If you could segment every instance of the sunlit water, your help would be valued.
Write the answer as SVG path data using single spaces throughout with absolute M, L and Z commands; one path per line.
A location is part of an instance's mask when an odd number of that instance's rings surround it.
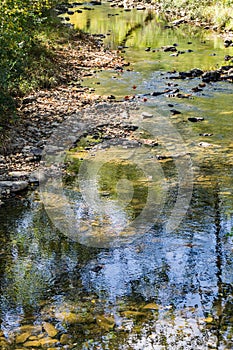
M 141 103 L 147 112 L 155 113 L 148 127 L 151 134 L 149 138 L 156 137 L 160 145 L 146 152 L 141 157 L 146 163 L 135 168 L 130 162 L 107 162 L 99 174 L 99 191 L 102 203 L 106 204 L 107 218 L 100 220 L 101 212 L 96 215 L 85 209 L 79 190 L 81 186 L 90 186 L 92 182 L 85 182 L 78 186 L 76 180 L 64 181 L 65 193 L 71 206 L 75 211 L 77 220 L 84 220 L 81 227 L 91 225 L 93 237 L 86 236 L 88 229 L 79 232 L 85 244 L 72 240 L 54 227 L 43 206 L 36 191 L 26 197 L 7 201 L 0 211 L 0 234 L 1 324 L 0 343 L 3 348 L 34 348 L 28 344 L 15 343 L 15 334 L 20 334 L 22 325 L 41 325 L 45 321 L 55 325 L 59 333 L 52 338 L 58 340 L 55 348 L 94 349 L 232 349 L 233 345 L 233 258 L 232 157 L 233 153 L 232 130 L 232 84 L 226 82 L 209 84 L 202 92 L 192 93 L 192 99 L 179 99 L 163 95 L 154 97 L 147 95 L 154 91 L 161 91 L 176 83 L 182 92 L 187 94 L 201 82 L 198 78 L 183 81 L 170 79 L 169 71 L 216 67 L 232 49 L 225 49 L 220 39 L 189 27 L 164 29 L 165 25 L 163 20 L 147 11 L 126 11 L 110 8 L 108 4 L 100 6 L 87 6 L 92 9 L 71 16 L 71 21 L 76 27 L 95 34 L 107 34 L 104 43 L 110 47 L 127 46 L 124 56 L 131 64 L 133 71 L 96 72 L 96 76 L 82 83 L 96 88 L 96 93 L 106 95 L 113 94 L 121 101 L 126 96 L 136 95 L 135 100 Z M 132 228 L 127 234 L 128 244 L 114 244 L 111 227 L 120 227 L 141 213 L 151 190 L 159 196 L 152 198 L 163 206 L 160 213 L 155 207 L 156 221 L 146 233 L 138 235 Z M 164 229 L 179 195 L 179 187 L 182 182 L 182 173 L 177 167 L 184 171 L 187 163 L 192 172 L 187 189 L 192 191 L 192 197 L 183 220 L 172 232 Z M 146 169 L 147 160 L 162 154 L 166 156 L 170 151 L 171 157 L 161 161 L 154 172 L 159 179 L 158 184 L 145 180 L 142 168 Z M 175 44 L 186 53 L 175 57 L 160 50 L 161 46 Z M 182 147 L 191 164 L 176 160 L 177 152 L 181 153 Z M 44 337 L 44 330 L 31 331 L 32 342 Z M 204 117 L 204 121 L 195 123 L 188 122 L 188 117 Z M 171 115 L 171 108 L 179 110 L 181 114 Z M 68 339 L 61 345 L 63 334 L 68 334 Z M 166 131 L 173 130 L 169 143 Z M 142 134 L 136 130 L 133 136 L 141 138 Z M 159 51 L 144 51 L 148 46 Z M 93 152 L 101 155 L 102 151 L 97 149 Z M 161 127 L 163 132 L 152 133 Z M 9 340 L 10 345 L 3 341 L 4 337 Z M 213 136 L 199 136 L 209 133 Z

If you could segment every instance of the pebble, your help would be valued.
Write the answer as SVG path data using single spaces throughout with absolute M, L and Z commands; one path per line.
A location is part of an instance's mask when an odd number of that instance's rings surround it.
M 163 46 L 162 49 L 164 52 L 176 52 L 177 50 L 175 46 L 173 45 L 169 45 L 171 46 Z
M 71 336 L 68 334 L 62 334 L 60 339 L 60 343 L 63 345 L 68 344 L 71 340 Z
M 213 135 L 212 133 L 202 133 L 204 134 L 199 134 L 199 136 L 209 137 Z
M 17 343 L 15 344 L 24 343 L 31 335 L 31 333 L 30 332 L 27 332 L 23 333 L 17 336 L 15 342 Z
M 213 146 L 212 145 L 212 144 L 205 142 L 200 142 L 199 145 L 200 146 L 205 148 Z
M 143 119 L 146 119 L 154 117 L 153 116 L 153 114 L 147 112 L 143 112 L 141 115 Z
M 190 117 L 189 116 L 188 121 L 193 122 L 199 122 L 204 120 L 204 118 L 202 117 Z
M 51 323 L 45 322 L 44 321 L 43 326 L 44 330 L 47 332 L 48 336 L 52 338 L 56 336 L 58 332 L 58 331 Z
M 181 114 L 181 112 L 175 109 L 171 109 L 170 112 L 174 115 Z
M 41 342 L 36 340 L 34 341 L 28 341 L 23 344 L 24 348 L 25 347 L 31 348 L 36 347 L 36 348 L 41 346 Z

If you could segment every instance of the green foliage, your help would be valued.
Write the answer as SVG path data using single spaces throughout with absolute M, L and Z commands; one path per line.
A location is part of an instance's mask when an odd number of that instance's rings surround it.
M 14 102 L 11 96 L 18 95 L 20 91 L 25 92 L 25 77 L 33 61 L 32 57 L 35 57 L 40 50 L 39 56 L 43 55 L 43 49 L 41 50 L 41 45 L 37 38 L 38 31 L 48 20 L 48 12 L 51 7 L 54 6 L 57 0 L 2 0 L 0 6 L 0 104 L 0 122 L 7 120 L 9 115 L 14 111 Z
M 176 10 L 177 12 L 181 11 L 185 11 L 185 13 L 189 15 L 190 18 L 195 19 L 197 18 L 206 21 L 206 20 L 218 26 L 218 28 L 222 28 L 233 29 L 233 0 L 213 0 L 215 1 L 207 0 L 198 0 L 200 1 L 192 0 L 159 0 L 160 6 L 161 4 L 162 9 L 169 9 Z

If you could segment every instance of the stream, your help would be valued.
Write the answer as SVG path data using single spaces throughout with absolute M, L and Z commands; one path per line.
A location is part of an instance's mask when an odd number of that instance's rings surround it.
M 7 200 L 0 210 L 0 287 L 0 349 L 51 349 L 106 350 L 219 349 L 233 349 L 233 198 L 232 83 L 225 81 L 203 83 L 199 76 L 188 79 L 177 79 L 178 72 L 194 69 L 209 70 L 225 64 L 224 57 L 233 54 L 233 47 L 225 48 L 222 39 L 213 33 L 185 24 L 178 27 L 171 26 L 160 16 L 148 10 L 130 10 L 111 8 L 109 2 L 101 5 L 81 4 L 73 8 L 69 21 L 75 28 L 94 34 L 108 49 L 117 49 L 130 64 L 122 69 L 92 72 L 92 76 L 82 81 L 83 85 L 93 88 L 96 94 L 110 96 L 113 107 L 105 105 L 103 111 L 96 109 L 95 114 L 112 114 L 103 124 L 91 126 L 89 131 L 80 136 L 75 147 L 66 150 L 67 174 L 62 173 L 26 196 Z M 53 161 L 50 152 L 43 160 L 48 163 Z M 169 46 L 175 47 L 174 52 L 163 48 Z M 74 239 L 73 230 L 79 231 Z M 61 17 L 66 22 L 67 13 Z

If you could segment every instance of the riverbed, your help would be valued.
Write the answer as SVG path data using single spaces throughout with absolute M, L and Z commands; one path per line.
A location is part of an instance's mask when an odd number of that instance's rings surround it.
M 187 24 L 175 28 L 151 10 L 130 10 L 111 8 L 109 4 L 96 5 L 82 4 L 71 9 L 74 13 L 65 22 L 94 35 L 110 49 L 117 49 L 129 65 L 117 67 L 110 71 L 97 71 L 82 81 L 82 85 L 93 88 L 93 94 L 108 96 L 109 103 L 101 104 L 71 116 L 50 140 L 43 156 L 41 174 L 45 177 L 36 191 L 6 201 L 0 213 L 1 318 L 0 343 L 3 349 L 49 348 L 58 349 L 186 349 L 231 349 L 233 345 L 233 259 L 233 200 L 232 85 L 230 81 L 203 82 L 201 76 L 181 78 L 178 74 L 196 68 L 204 71 L 213 70 L 226 63 L 223 57 L 233 54 L 233 47 L 225 48 L 222 39 L 218 36 Z

